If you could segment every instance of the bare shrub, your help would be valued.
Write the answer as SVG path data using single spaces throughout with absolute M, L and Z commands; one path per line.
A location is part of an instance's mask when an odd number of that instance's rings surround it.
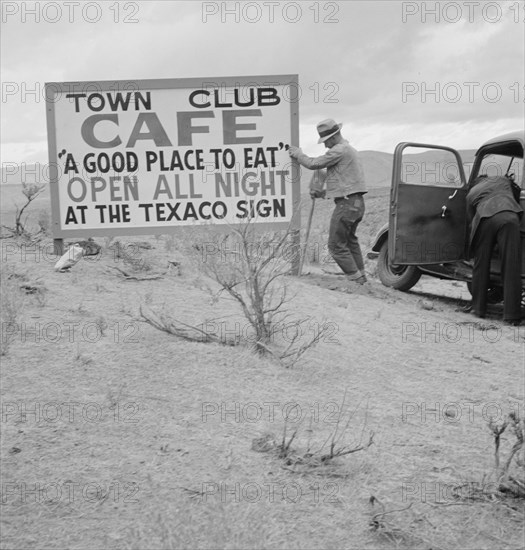
M 204 343 L 211 342 L 219 343 L 232 346 L 237 344 L 236 340 L 232 341 L 217 337 L 196 326 L 187 324 L 175 319 L 167 312 L 165 307 L 159 311 L 152 311 L 143 304 L 140 305 L 140 320 L 145 322 L 157 329 L 187 340 L 191 341 Z
M 140 251 L 141 247 L 133 243 L 129 243 L 123 244 L 121 241 L 117 240 L 108 248 L 112 248 L 114 252 L 114 260 L 122 260 L 123 264 L 129 269 L 134 272 L 142 272 L 151 271 L 152 267 L 146 260 Z
M 141 281 L 146 281 L 160 279 L 168 272 L 168 268 L 161 273 L 154 271 L 153 266 L 142 254 L 141 250 L 154 248 L 149 243 L 145 242 L 122 243 L 118 240 L 108 246 L 113 252 L 115 262 L 122 262 L 122 267 L 114 266 L 108 266 L 108 268 L 113 270 L 126 280 Z
M 352 411 L 346 401 L 346 391 L 338 409 L 339 413 L 333 428 L 320 444 L 313 441 L 313 426 L 312 418 L 306 431 L 307 435 L 306 449 L 300 451 L 295 449 L 292 444 L 300 438 L 302 421 L 293 430 L 289 429 L 289 418 L 292 413 L 293 409 L 289 410 L 285 419 L 282 436 L 279 440 L 271 434 L 267 434 L 252 441 L 252 449 L 261 452 L 273 451 L 293 472 L 304 473 L 315 468 L 328 466 L 334 459 L 368 449 L 373 444 L 374 432 L 367 429 L 367 419 L 368 403 L 365 410 L 365 417 L 357 437 L 351 435 L 355 416 L 361 405 L 361 400 Z
M 491 419 L 488 424 L 494 438 L 495 454 L 495 466 L 497 473 L 499 485 L 499 490 L 503 493 L 509 494 L 516 497 L 525 498 L 525 458 L 524 453 L 525 449 L 524 445 L 525 435 L 525 421 L 517 412 L 510 412 L 506 417 L 501 424 L 497 424 Z M 504 432 L 510 435 L 513 441 L 511 449 L 507 451 L 507 457 L 502 461 L 500 457 L 501 437 Z
M 299 337 L 303 332 L 299 327 L 310 319 L 302 318 L 291 320 L 288 305 L 293 298 L 290 294 L 284 276 L 291 274 L 293 262 L 297 260 L 299 251 L 290 229 L 278 232 L 261 231 L 256 226 L 254 218 L 248 218 L 239 227 L 231 227 L 229 233 L 211 235 L 209 240 L 193 245 L 193 255 L 200 254 L 199 266 L 203 273 L 220 285 L 218 292 L 211 291 L 213 304 L 217 302 L 220 295 L 225 292 L 239 305 L 244 316 L 253 330 L 254 336 L 252 343 L 254 350 L 261 355 L 271 354 L 287 367 L 293 366 L 304 353 L 321 339 L 328 327 L 324 326 L 309 339 L 301 341 Z M 276 346 L 276 331 L 286 323 L 296 335 L 284 348 Z
M 23 214 L 32 201 L 36 199 L 41 194 L 45 188 L 45 184 L 26 183 L 22 183 L 22 194 L 25 196 L 26 200 L 25 204 L 21 207 L 16 204 L 15 221 L 15 226 L 13 227 L 3 226 L 16 236 L 22 236 L 31 237 L 31 233 L 27 228 L 28 215 L 23 220 Z
M 400 508 L 389 508 L 375 496 L 371 495 L 368 501 L 368 506 L 369 524 L 371 531 L 375 532 L 377 536 L 395 545 L 397 549 L 402 543 L 404 547 L 411 547 L 417 542 L 421 543 L 425 541 L 417 541 L 410 529 L 406 528 L 410 519 L 404 516 L 396 517 L 392 522 L 392 518 L 388 516 L 409 510 L 412 506 L 413 502 Z
M 251 220 L 238 228 L 233 228 L 232 232 L 218 236 L 211 242 L 207 242 L 201 245 L 203 271 L 220 285 L 219 293 L 225 291 L 239 304 L 245 317 L 254 330 L 256 335 L 254 347 L 259 354 L 266 354 L 272 335 L 272 327 L 278 320 L 278 316 L 283 313 L 283 307 L 289 298 L 287 285 L 278 283 L 290 270 L 289 260 L 286 255 L 290 235 L 288 231 L 281 233 L 257 233 Z
M 452 490 L 453 499 L 459 503 L 479 501 L 486 502 L 500 501 L 509 497 L 525 499 L 525 423 L 518 413 L 513 411 L 507 414 L 501 422 L 495 422 L 491 417 L 487 424 L 493 437 L 494 447 L 494 473 L 484 475 L 482 481 L 474 483 L 467 481 L 458 484 Z M 511 437 L 505 438 L 501 436 L 505 434 Z M 451 505 L 446 503 L 437 503 L 441 505 Z
M 106 332 L 105 332 L 107 329 L 109 325 L 105 316 L 101 315 L 100 315 L 96 318 L 95 322 L 99 329 L 102 336 L 105 336 Z
M 302 327 L 311 320 L 308 318 L 299 318 L 301 319 L 288 320 L 286 329 L 288 335 L 291 329 L 293 335 L 288 341 L 288 345 L 283 349 L 278 352 L 277 356 L 281 364 L 288 368 L 293 367 L 306 352 L 324 338 L 327 333 L 331 330 L 332 324 L 328 322 L 324 322 L 319 325 L 315 324 L 313 334 L 308 338 L 302 338 L 303 334 Z

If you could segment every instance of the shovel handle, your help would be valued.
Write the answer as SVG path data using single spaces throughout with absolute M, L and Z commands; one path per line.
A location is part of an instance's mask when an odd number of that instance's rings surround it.
M 307 225 L 305 239 L 301 252 L 300 262 L 299 266 L 298 275 L 301 275 L 304 262 L 306 254 L 306 250 L 308 242 L 314 210 L 315 204 L 315 198 L 312 197 L 311 207 L 310 210 Z

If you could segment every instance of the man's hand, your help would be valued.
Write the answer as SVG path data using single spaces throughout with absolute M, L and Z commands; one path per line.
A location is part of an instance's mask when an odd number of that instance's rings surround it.
M 326 194 L 326 190 L 321 190 L 314 189 L 310 190 L 310 195 L 312 199 L 321 198 L 323 198 L 324 199 Z
M 290 146 L 288 152 L 290 157 L 293 158 L 297 158 L 302 152 L 301 148 L 293 146 Z

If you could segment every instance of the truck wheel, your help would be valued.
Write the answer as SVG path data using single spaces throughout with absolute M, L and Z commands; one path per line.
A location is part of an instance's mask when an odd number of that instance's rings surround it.
M 385 240 L 380 249 L 378 260 L 378 277 L 385 286 L 390 287 L 403 291 L 407 291 L 417 283 L 421 276 L 421 271 L 415 266 L 397 266 L 393 265 L 389 262 L 388 249 L 388 240 Z

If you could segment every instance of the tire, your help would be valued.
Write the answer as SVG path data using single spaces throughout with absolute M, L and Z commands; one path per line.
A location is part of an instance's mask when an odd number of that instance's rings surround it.
M 397 290 L 406 291 L 412 288 L 419 280 L 422 273 L 416 266 L 395 266 L 389 263 L 388 248 L 388 239 L 386 239 L 381 246 L 378 259 L 378 275 L 383 285 L 397 289 Z

